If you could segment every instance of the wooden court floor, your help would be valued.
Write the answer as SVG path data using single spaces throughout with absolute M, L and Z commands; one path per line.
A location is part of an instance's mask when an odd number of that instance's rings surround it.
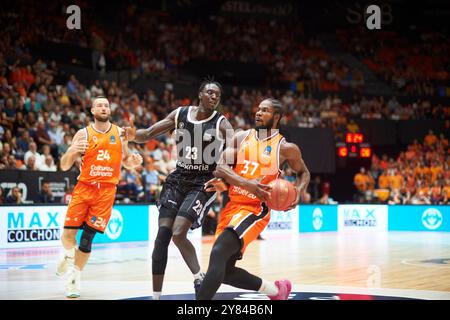
M 361 294 L 409 298 L 450 300 L 450 233 L 416 232 L 348 232 L 337 232 L 301 234 L 268 234 L 266 240 L 259 240 L 250 245 L 242 261 L 237 265 L 268 280 L 287 278 L 293 282 L 293 297 L 303 292 L 327 293 L 333 298 L 336 293 Z M 146 242 L 94 245 L 90 260 L 82 274 L 82 299 L 116 299 L 147 298 L 151 296 L 151 254 L 154 243 Z M 54 274 L 57 261 L 63 252 L 58 246 L 34 249 L 0 249 L 0 299 L 64 299 L 64 289 L 65 281 Z M 188 300 L 193 292 L 192 277 L 176 247 L 171 243 L 163 294 Z M 209 236 L 195 243 L 203 270 L 206 270 L 213 239 Z M 244 291 L 223 285 L 218 292 L 235 292 L 249 298 Z

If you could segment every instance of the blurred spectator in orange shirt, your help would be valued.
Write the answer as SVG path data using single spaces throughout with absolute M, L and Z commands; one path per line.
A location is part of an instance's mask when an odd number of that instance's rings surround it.
M 414 174 L 416 177 L 416 178 L 422 175 L 423 175 L 425 179 L 429 179 L 430 173 L 430 169 L 424 165 L 425 164 L 421 161 L 419 162 L 418 162 L 415 169 L 414 170 Z
M 367 191 L 369 187 L 370 180 L 368 176 L 364 167 L 360 167 L 360 172 L 355 175 L 354 179 L 354 183 L 359 192 L 363 192 Z
M 439 137 L 439 144 L 445 149 L 449 147 L 449 143 L 448 139 L 445 138 L 444 134 L 441 133 Z
M 430 169 L 431 175 L 431 180 L 432 182 L 436 181 L 439 174 L 442 173 L 443 173 L 443 166 L 438 161 L 434 161 L 433 164 Z
M 420 182 L 420 185 L 417 191 L 420 193 L 421 191 L 424 195 L 428 196 L 430 192 L 429 184 L 428 181 L 425 180 Z
M 353 120 L 355 119 L 350 119 L 349 123 L 347 125 L 347 131 L 351 133 L 358 133 L 360 130 L 359 125 Z
M 150 140 L 146 143 L 147 150 L 148 149 L 150 151 L 154 151 L 159 144 L 159 141 L 156 139 L 152 139 Z
M 378 181 L 378 187 L 382 189 L 386 189 L 389 188 L 389 177 L 387 175 L 386 171 L 383 171 L 381 175 L 379 176 Z
M 413 146 L 409 144 L 408 149 L 405 153 L 405 159 L 409 161 L 414 159 L 414 158 L 416 155 L 416 151 L 415 151 Z
M 438 140 L 437 136 L 434 134 L 433 130 L 429 130 L 428 134 L 424 139 L 424 144 L 427 146 L 431 146 L 435 144 Z
M 446 179 L 445 182 L 445 184 L 443 188 L 443 191 L 444 195 L 448 198 L 446 199 L 450 199 L 450 179 Z
M 392 170 L 388 178 L 390 187 L 393 190 L 399 190 L 403 185 L 404 179 L 402 175 L 396 170 Z
M 380 163 L 380 167 L 382 170 L 386 170 L 388 167 L 388 159 L 387 155 L 383 155 L 381 160 Z

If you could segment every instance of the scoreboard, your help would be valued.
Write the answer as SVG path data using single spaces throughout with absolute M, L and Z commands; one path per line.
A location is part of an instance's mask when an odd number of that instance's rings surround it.
M 360 133 L 346 133 L 345 138 L 345 142 L 340 142 L 336 144 L 338 157 L 343 158 L 371 158 L 372 154 L 372 150 L 370 144 L 364 141 L 364 135 Z

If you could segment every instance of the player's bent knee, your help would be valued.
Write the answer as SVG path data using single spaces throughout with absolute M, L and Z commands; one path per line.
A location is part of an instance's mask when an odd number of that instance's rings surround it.
M 185 231 L 178 229 L 173 232 L 173 234 L 172 238 L 175 244 L 179 243 L 187 239 L 187 231 Z
M 85 227 L 82 234 L 80 239 L 79 250 L 82 252 L 86 253 L 90 253 L 94 237 L 95 237 L 96 232 L 97 231 L 93 229 L 88 227 Z
M 167 261 L 167 256 L 168 246 L 172 237 L 172 230 L 164 226 L 160 226 L 158 231 L 152 255 L 152 274 L 164 274 L 165 268 Z
M 170 243 L 172 236 L 172 230 L 169 228 L 162 226 L 158 229 L 158 233 L 155 240 L 154 251 L 153 249 L 152 259 L 155 260 L 159 260 L 163 258 L 168 246 Z

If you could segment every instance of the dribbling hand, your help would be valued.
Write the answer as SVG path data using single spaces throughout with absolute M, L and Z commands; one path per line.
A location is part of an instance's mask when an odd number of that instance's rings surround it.
M 270 192 L 272 188 L 271 186 L 264 184 L 261 183 L 257 180 L 248 180 L 247 184 L 243 187 L 253 194 L 260 200 L 264 202 L 270 197 Z
M 293 202 L 285 211 L 289 211 L 295 208 L 301 201 L 303 192 L 299 192 L 297 188 L 296 191 L 297 189 L 296 198 Z

